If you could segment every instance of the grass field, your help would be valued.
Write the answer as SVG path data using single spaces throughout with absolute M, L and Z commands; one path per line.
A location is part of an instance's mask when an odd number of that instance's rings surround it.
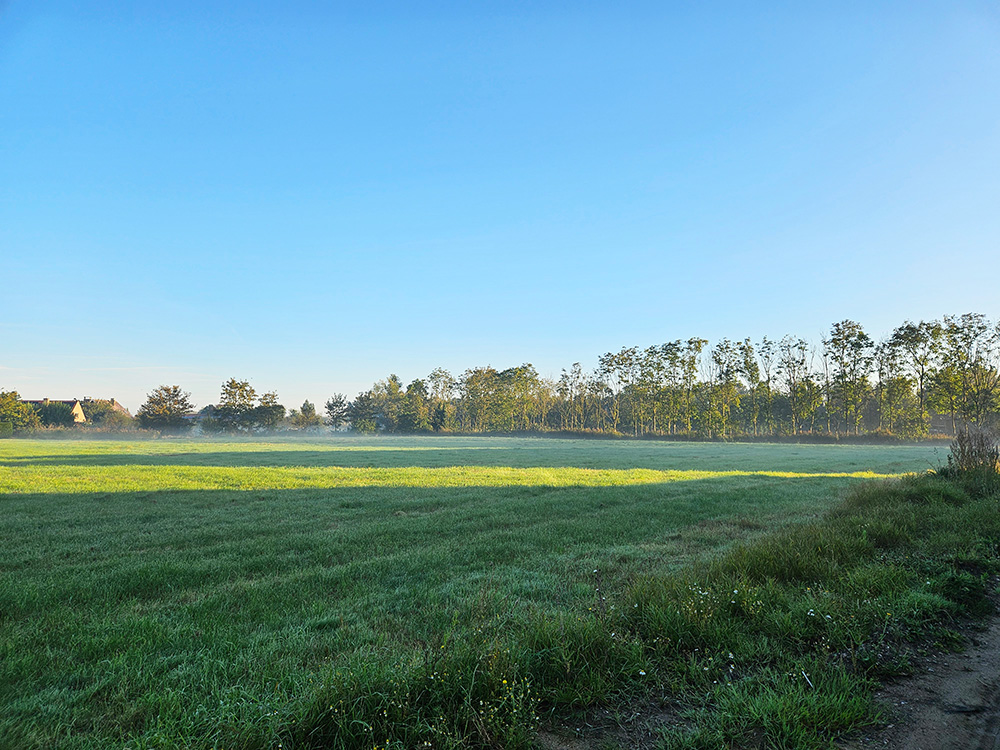
M 361 746 L 462 746 L 464 730 L 446 713 L 451 690 L 471 713 L 462 724 L 511 747 L 520 740 L 503 727 L 531 727 L 532 713 L 604 699 L 630 680 L 595 675 L 569 692 L 544 680 L 545 668 L 527 669 L 524 649 L 555 654 L 558 628 L 570 622 L 610 623 L 609 608 L 626 606 L 637 585 L 779 528 L 818 519 L 861 480 L 924 471 L 944 463 L 940 447 L 918 446 L 751 445 L 485 438 L 337 439 L 290 442 L 121 441 L 1 441 L 0 458 L 0 746 L 27 748 Z M 618 665 L 642 691 L 640 672 L 655 672 L 647 650 L 611 643 Z M 413 674 L 437 686 L 418 700 Z M 407 733 L 390 737 L 388 727 L 405 725 Z

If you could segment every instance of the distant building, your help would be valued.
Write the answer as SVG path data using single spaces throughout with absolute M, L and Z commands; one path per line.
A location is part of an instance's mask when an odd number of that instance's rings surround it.
M 55 403 L 61 403 L 70 406 L 75 423 L 81 423 L 86 422 L 86 417 L 80 401 L 76 399 L 72 400 L 51 400 L 47 398 L 40 400 L 24 400 L 21 402 L 36 406 L 43 406 Z

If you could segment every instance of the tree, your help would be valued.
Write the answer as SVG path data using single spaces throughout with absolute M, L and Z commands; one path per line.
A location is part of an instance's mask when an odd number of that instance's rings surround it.
M 957 435 L 957 419 L 961 394 L 960 378 L 957 369 L 949 363 L 945 362 L 944 366 L 940 367 L 931 374 L 927 402 L 928 406 L 939 414 L 948 414 L 950 417 L 952 433 Z
M 322 418 L 317 414 L 315 406 L 306 399 L 302 405 L 300 410 L 292 410 L 289 416 L 289 420 L 295 429 L 315 429 L 322 425 Z
M 737 345 L 739 358 L 737 366 L 739 374 L 745 381 L 747 388 L 747 397 L 744 410 L 748 418 L 749 424 L 753 434 L 757 436 L 760 408 L 761 372 L 755 352 L 754 347 L 748 337 Z
M 926 431 L 925 423 L 919 402 L 914 396 L 913 381 L 906 373 L 904 362 L 905 355 L 902 349 L 890 338 L 876 345 L 874 353 L 874 366 L 876 377 L 875 393 L 878 407 L 878 428 L 891 433 L 909 437 L 922 434 Z
M 135 420 L 127 414 L 120 411 L 115 410 L 104 415 L 100 421 L 95 425 L 107 430 L 128 430 L 134 426 Z
M 191 425 L 185 418 L 193 413 L 193 405 L 190 401 L 190 393 L 182 391 L 179 385 L 162 385 L 147 395 L 147 399 L 137 413 L 137 418 L 141 427 L 162 430 L 177 430 Z
M 253 427 L 256 390 L 246 381 L 241 381 L 231 378 L 222 385 L 219 403 L 216 405 L 215 418 L 223 431 L 231 432 L 248 431 Z
M 501 418 L 497 409 L 499 388 L 498 377 L 499 373 L 490 366 L 467 369 L 461 377 L 459 384 L 460 397 L 459 404 L 460 408 L 459 417 L 462 429 L 468 432 L 499 430 L 504 428 L 499 425 Z
M 455 389 L 457 384 L 455 379 L 448 370 L 438 367 L 433 370 L 429 375 L 427 379 L 431 397 L 435 402 L 444 401 L 448 401 L 453 398 Z
M 212 419 L 213 429 L 229 432 L 247 432 L 257 429 L 275 429 L 281 422 L 285 415 L 285 407 L 278 402 L 277 392 L 267 392 L 258 398 L 255 389 L 246 381 L 241 381 L 231 378 L 222 385 L 219 403 L 216 405 Z
M 894 331 L 889 341 L 890 346 L 904 354 L 916 382 L 919 408 L 923 433 L 929 429 L 927 411 L 929 386 L 932 381 L 941 348 L 942 327 L 937 321 L 914 323 L 907 321 Z
M 981 314 L 967 313 L 960 316 L 945 316 L 943 329 L 946 369 L 952 369 L 959 388 L 958 399 L 958 412 L 965 420 L 982 425 L 987 424 L 994 417 L 1000 403 L 1000 325 L 993 325 Z
M 429 395 L 425 382 L 420 379 L 415 379 L 406 388 L 400 421 L 400 429 L 409 432 L 427 432 L 431 430 L 431 417 Z
M 725 338 L 712 350 L 710 355 L 714 377 L 711 386 L 711 405 L 710 414 L 719 433 L 724 437 L 732 433 L 732 412 L 739 408 L 740 396 L 738 381 L 741 365 L 741 355 L 737 345 Z
M 349 405 L 344 394 L 340 393 L 336 393 L 328 399 L 325 405 L 326 420 L 326 424 L 336 430 L 347 422 L 349 410 Z
M 845 430 L 853 429 L 858 434 L 862 415 L 862 405 L 869 388 L 868 376 L 872 368 L 874 343 L 859 323 L 849 320 L 845 320 L 833 325 L 829 339 L 824 339 L 824 345 L 834 367 L 832 396 L 839 404 Z
M 662 387 L 666 372 L 666 366 L 662 347 L 653 345 L 640 352 L 638 358 L 638 375 L 632 389 L 636 403 L 634 408 L 638 417 L 638 433 L 657 432 L 659 428 L 660 406 Z
M 623 347 L 618 353 L 610 352 L 599 357 L 598 364 L 598 370 L 599 376 L 610 392 L 610 418 L 613 432 L 618 432 L 621 419 L 623 395 L 637 379 L 639 373 L 638 354 L 638 347 Z M 637 416 L 636 411 L 633 407 L 633 432 L 637 432 Z
M 40 425 L 40 420 L 37 414 L 30 404 L 24 403 L 21 399 L 17 391 L 0 391 L 0 422 L 10 422 L 15 430 L 34 428 Z
M 81 403 L 87 422 L 93 425 L 100 425 L 108 416 L 116 411 L 111 401 L 102 399 L 95 399 L 85 398 Z
M 775 418 L 773 405 L 774 399 L 774 389 L 772 376 L 776 374 L 776 359 L 778 355 L 777 343 L 764 336 L 757 346 L 757 354 L 760 364 L 761 379 L 759 388 L 761 396 L 759 400 L 760 412 L 763 418 L 765 431 L 773 431 L 775 424 Z
M 371 389 L 360 394 L 348 405 L 348 417 L 352 430 L 361 433 L 373 433 L 378 429 L 377 416 L 378 407 L 376 398 Z
M 708 341 L 704 339 L 694 337 L 688 339 L 680 357 L 681 379 L 684 397 L 684 414 L 686 422 L 686 428 L 690 432 L 693 426 L 692 421 L 694 409 L 693 405 L 701 354 Z
M 785 335 L 777 345 L 777 370 L 783 377 L 788 400 L 788 406 L 790 411 L 791 433 L 798 434 L 803 419 L 804 403 L 807 388 L 806 384 L 808 377 L 807 356 L 808 346 L 805 340 Z
M 371 391 L 376 408 L 376 421 L 378 429 L 391 433 L 397 432 L 400 427 L 400 421 L 404 406 L 404 394 L 402 381 L 397 375 L 391 374 L 387 379 L 375 383 Z
M 444 401 L 435 403 L 431 408 L 430 419 L 430 424 L 433 431 L 438 432 L 449 429 L 454 423 L 454 405 Z
M 575 362 L 569 371 L 563 370 L 556 388 L 559 399 L 558 407 L 561 420 L 561 429 L 579 430 L 584 427 L 585 422 L 587 379 L 579 362 Z
M 675 434 L 684 418 L 685 409 L 684 386 L 684 342 L 679 339 L 659 345 L 657 353 L 659 382 L 655 390 L 655 404 L 661 426 L 665 424 L 667 433 Z
M 73 407 L 69 404 L 59 401 L 46 401 L 38 404 L 34 404 L 33 408 L 38 415 L 42 425 L 46 427 L 72 427 L 76 424 L 73 412 Z
M 498 381 L 502 394 L 505 430 L 530 430 L 541 421 L 541 397 L 545 388 L 534 367 L 529 362 L 517 367 L 509 368 L 498 374 Z
M 457 382 L 450 372 L 443 368 L 437 367 L 429 374 L 426 381 L 429 389 L 430 403 L 429 407 L 430 413 L 431 426 L 434 431 L 453 430 L 457 427 L 456 414 L 456 407 L 454 400 Z
M 91 425 L 109 429 L 126 429 L 132 425 L 133 419 L 120 408 L 115 406 L 115 400 L 95 399 L 86 399 L 80 403 L 87 421 Z
M 253 410 L 253 425 L 258 428 L 269 430 L 276 429 L 284 418 L 285 414 L 285 407 L 278 402 L 278 394 L 273 391 L 263 394 L 259 399 L 258 405 Z M 315 415 L 315 410 L 313 407 L 313 412 Z

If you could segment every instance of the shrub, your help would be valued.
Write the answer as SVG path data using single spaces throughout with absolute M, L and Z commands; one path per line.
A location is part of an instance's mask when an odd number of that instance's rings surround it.
M 948 477 L 956 479 L 971 494 L 980 496 L 990 493 L 1000 487 L 1000 451 L 996 434 L 989 430 L 977 427 L 966 427 L 958 432 L 951 445 L 946 467 L 943 471 Z
M 13 433 L 13 423 L 8 421 L 2 421 L 0 424 L 0 438 L 8 438 L 12 437 Z
M 980 472 L 997 473 L 1000 462 L 1000 448 L 998 448 L 996 435 L 989 430 L 973 427 L 968 427 L 959 431 L 951 445 L 948 461 L 948 469 L 953 473 Z

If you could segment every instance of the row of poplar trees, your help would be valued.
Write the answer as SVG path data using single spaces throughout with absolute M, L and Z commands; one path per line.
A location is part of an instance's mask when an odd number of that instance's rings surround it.
M 964 423 L 990 425 L 1000 418 L 1000 325 L 975 312 L 928 322 L 906 322 L 880 341 L 875 341 L 852 319 L 835 323 L 819 346 L 793 336 L 758 341 L 723 339 L 710 348 L 706 339 L 690 338 L 642 348 L 630 347 L 600 355 L 596 369 L 587 372 L 576 362 L 556 380 L 541 377 L 530 363 L 498 371 L 490 366 L 471 368 L 457 377 L 440 368 L 406 386 L 394 374 L 348 402 L 339 396 L 332 400 L 331 418 L 348 420 L 354 430 L 365 432 L 507 432 L 556 430 L 640 435 L 687 435 L 705 437 L 767 436 L 821 433 L 834 435 L 879 433 L 907 438 L 936 433 L 952 433 Z

